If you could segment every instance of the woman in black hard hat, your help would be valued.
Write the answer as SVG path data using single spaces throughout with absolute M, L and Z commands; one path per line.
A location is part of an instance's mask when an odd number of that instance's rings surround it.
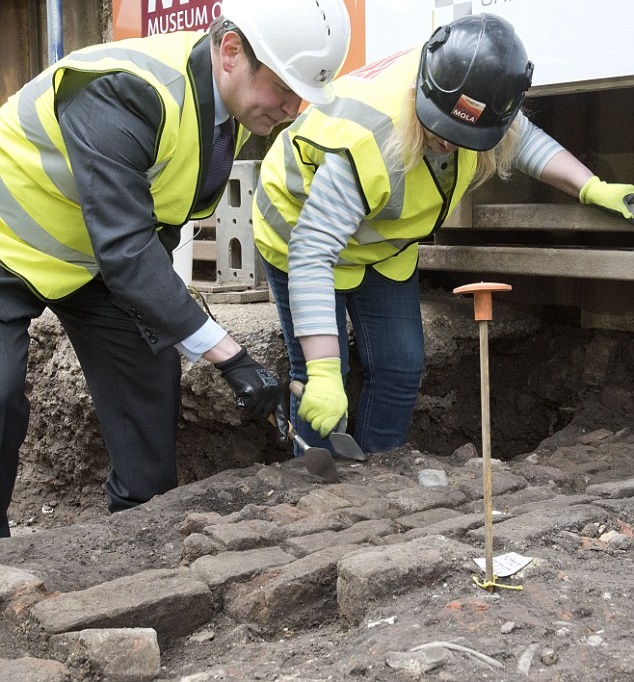
M 553 139 L 531 123 L 521 111 L 526 91 L 530 88 L 533 66 L 511 24 L 500 18 L 487 14 L 465 17 L 437 30 L 423 48 L 403 51 L 338 79 L 335 84 L 336 99 L 328 106 L 312 106 L 278 137 L 263 163 L 254 204 L 254 233 L 276 301 L 291 360 L 291 377 L 307 384 L 300 405 L 291 403 L 291 418 L 298 432 L 312 445 L 328 446 L 323 440 L 348 410 L 344 379 L 349 371 L 346 314 L 350 317 L 364 374 L 353 434 L 366 453 L 385 450 L 404 443 L 423 371 L 424 345 L 417 270 L 419 241 L 441 227 L 465 193 L 495 174 L 506 178 L 514 167 L 574 196 L 633 220 L 627 197 L 634 196 L 634 185 L 605 184 Z
M 528 59 L 523 46 L 510 24 L 496 17 L 479 17 L 471 16 L 436 30 L 422 51 L 416 88 L 415 107 L 417 118 L 429 132 L 460 147 L 480 151 L 492 149 L 498 143 L 509 128 L 521 106 L 532 79 L 533 65 Z

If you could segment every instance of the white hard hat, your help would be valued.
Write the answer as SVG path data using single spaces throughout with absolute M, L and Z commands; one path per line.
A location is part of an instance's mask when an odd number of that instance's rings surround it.
M 332 81 L 341 68 L 348 52 L 350 40 L 350 21 L 344 0 L 276 0 L 272 3 L 261 0 L 223 0 L 221 8 L 223 16 L 238 27 L 250 43 L 258 60 L 265 64 L 297 94 L 308 102 L 325 103 L 330 102 L 334 96 Z

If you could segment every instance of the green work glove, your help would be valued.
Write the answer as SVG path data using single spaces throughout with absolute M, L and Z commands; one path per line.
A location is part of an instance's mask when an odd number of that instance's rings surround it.
M 341 363 L 339 358 L 324 358 L 306 362 L 308 378 L 300 403 L 298 412 L 299 416 L 324 438 L 331 432 L 347 412 L 348 402 L 343 383 L 341 372 Z
M 612 183 L 608 183 L 600 180 L 597 176 L 593 176 L 587 182 L 580 191 L 579 198 L 581 203 L 595 205 L 611 213 L 620 215 L 630 222 L 634 222 L 634 217 L 633 213 L 634 205 L 634 185 Z

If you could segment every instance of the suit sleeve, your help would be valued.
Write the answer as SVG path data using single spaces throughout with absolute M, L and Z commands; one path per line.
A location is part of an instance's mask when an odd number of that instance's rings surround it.
M 181 341 L 201 328 L 208 318 L 191 296 L 182 280 L 173 269 L 171 255 L 160 241 L 149 183 L 145 173 L 153 165 L 162 110 L 158 95 L 145 81 L 129 74 L 119 73 L 103 75 L 87 83 L 73 83 L 73 73 L 64 76 L 57 104 L 57 114 L 76 184 L 84 218 L 103 280 L 121 306 L 127 310 L 155 353 Z

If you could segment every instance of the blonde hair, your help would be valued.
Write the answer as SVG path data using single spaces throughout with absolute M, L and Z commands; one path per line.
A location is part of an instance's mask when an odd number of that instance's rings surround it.
M 410 170 L 420 163 L 427 149 L 428 139 L 427 132 L 418 119 L 415 109 L 415 87 L 412 85 L 404 99 L 400 116 L 395 127 L 387 141 L 385 149 L 385 160 L 389 167 L 400 168 L 406 172 Z M 519 141 L 519 127 L 517 116 L 502 139 L 493 149 L 482 152 L 477 152 L 477 161 L 476 170 L 470 185 L 470 189 L 474 189 L 496 174 L 502 179 L 508 179 L 511 175 Z

